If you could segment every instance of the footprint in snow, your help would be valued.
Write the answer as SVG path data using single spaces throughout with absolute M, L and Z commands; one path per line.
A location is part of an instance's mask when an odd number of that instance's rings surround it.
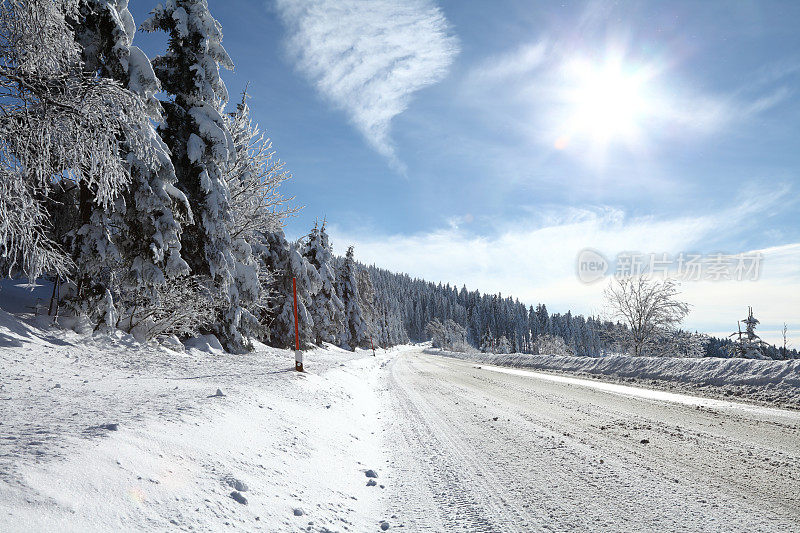
M 237 491 L 232 491 L 229 496 L 237 502 L 243 505 L 247 505 L 248 503 L 247 499 L 239 492 Z
M 85 431 L 96 431 L 100 430 L 117 431 L 118 429 L 118 423 L 107 423 L 94 426 L 87 427 Z
M 232 476 L 227 476 L 224 480 L 229 486 L 237 491 L 244 492 L 250 490 L 246 483 Z

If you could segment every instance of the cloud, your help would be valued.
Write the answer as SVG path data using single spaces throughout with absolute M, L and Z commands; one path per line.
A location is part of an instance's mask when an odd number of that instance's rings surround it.
M 358 260 L 432 281 L 462 285 L 485 292 L 512 295 L 527 304 L 546 303 L 551 310 L 592 314 L 601 312 L 603 282 L 588 285 L 580 282 L 576 274 L 576 257 L 583 248 L 592 248 L 611 258 L 624 251 L 677 254 L 681 251 L 714 254 L 718 249 L 700 249 L 724 229 L 732 233 L 745 232 L 754 215 L 775 211 L 792 193 L 784 188 L 756 199 L 743 197 L 727 208 L 706 215 L 668 218 L 629 217 L 622 210 L 601 207 L 581 209 L 549 207 L 519 220 L 485 228 L 480 234 L 471 229 L 479 220 L 464 225 L 450 221 L 447 227 L 428 232 L 406 235 L 370 234 L 333 225 L 330 229 L 332 242 L 338 254 L 354 243 Z M 686 326 L 703 331 L 723 331 L 734 327 L 747 305 L 753 305 L 765 329 L 774 333 L 784 321 L 800 324 L 795 294 L 800 294 L 800 274 L 795 266 L 800 263 L 800 243 L 757 251 L 763 254 L 761 278 L 757 281 L 717 282 L 684 282 L 683 295 L 694 306 Z M 729 253 L 746 253 L 750 250 L 725 250 Z M 776 337 L 767 335 L 769 342 L 776 342 Z
M 524 44 L 513 51 L 489 58 L 479 63 L 472 68 L 468 75 L 473 83 L 507 82 L 513 78 L 518 78 L 528 74 L 544 64 L 549 52 L 546 40 Z
M 746 108 L 746 113 L 749 115 L 757 115 L 775 107 L 787 100 L 791 97 L 792 91 L 786 87 L 780 87 L 770 93 L 758 98 L 749 104 Z
M 406 109 L 413 93 L 444 78 L 459 49 L 457 41 L 449 32 L 448 24 L 441 10 L 428 0 L 401 2 L 390 0 L 276 0 L 277 9 L 288 30 L 287 48 L 298 69 L 313 83 L 321 94 L 348 115 L 350 120 L 375 150 L 399 165 L 390 137 L 391 120 Z

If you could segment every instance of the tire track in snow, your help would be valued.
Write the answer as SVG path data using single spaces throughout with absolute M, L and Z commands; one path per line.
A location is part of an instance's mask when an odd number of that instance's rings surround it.
M 799 427 L 759 413 L 729 412 L 621 396 L 569 384 L 544 382 L 525 377 L 483 372 L 470 363 L 411 352 L 390 363 L 387 381 L 394 419 L 389 433 L 396 456 L 395 469 L 406 482 L 396 484 L 395 512 L 413 529 L 449 530 L 498 531 L 632 529 L 645 531 L 687 529 L 701 531 L 793 531 L 800 522 L 800 462 Z

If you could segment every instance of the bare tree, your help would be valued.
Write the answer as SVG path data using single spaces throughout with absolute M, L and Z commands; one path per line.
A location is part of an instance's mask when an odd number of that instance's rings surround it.
M 617 339 L 620 344 L 637 356 L 648 354 L 659 344 L 659 339 L 664 333 L 674 330 L 682 321 L 689 312 L 689 305 L 676 299 L 678 294 L 677 283 L 672 279 L 656 280 L 640 277 L 617 278 L 604 291 L 610 320 L 621 320 L 628 327 L 616 329 L 617 334 L 623 338 Z
M 467 331 L 463 327 L 452 320 L 448 319 L 443 323 L 437 319 L 433 319 L 425 328 L 426 334 L 431 337 L 432 347 L 457 352 L 468 352 L 471 348 L 467 340 Z M 508 353 L 507 351 L 502 353 Z
M 259 232 L 270 233 L 282 228 L 284 219 L 297 213 L 300 208 L 287 205 L 295 198 L 282 196 L 279 189 L 281 183 L 291 177 L 283 162 L 277 159 L 270 140 L 260 130 L 258 125 L 251 120 L 249 107 L 246 101 L 248 95 L 245 90 L 236 111 L 225 116 L 226 122 L 231 132 L 235 147 L 235 155 L 232 161 L 225 169 L 224 174 L 230 193 L 230 202 L 234 215 L 232 237 L 236 238 L 241 237 L 251 241 L 253 233 Z
M 202 328 L 209 328 L 215 320 L 217 309 L 225 300 L 218 295 L 219 290 L 210 285 L 207 279 L 197 275 L 178 278 L 175 282 L 157 285 L 148 293 L 141 291 L 133 298 L 132 306 L 123 310 L 115 327 L 132 334 L 142 341 L 165 335 L 189 336 L 198 334 Z

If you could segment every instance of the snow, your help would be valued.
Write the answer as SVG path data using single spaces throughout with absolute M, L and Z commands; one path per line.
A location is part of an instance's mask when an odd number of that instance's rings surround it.
M 474 354 L 427 355 L 418 347 L 349 352 L 328 345 L 304 352 L 306 374 L 293 371 L 293 352 L 256 344 L 254 352 L 234 355 L 223 351 L 217 338 L 209 334 L 180 343 L 174 338 L 142 344 L 126 333 L 82 333 L 51 327 L 49 317 L 33 314 L 37 297 L 46 304 L 51 288 L 43 284 L 29 290 L 23 281 L 0 282 L 0 407 L 0 531 L 217 530 L 301 531 L 456 530 L 538 531 L 548 527 L 558 530 L 679 529 L 749 531 L 760 525 L 779 531 L 796 522 L 800 413 L 532 371 L 540 367 L 582 373 L 605 368 L 609 377 L 670 375 L 692 385 L 700 378 L 768 391 L 798 388 L 796 366 L 780 376 L 770 361 L 602 358 Z
M 149 59 L 141 49 L 135 46 L 130 46 L 128 60 L 128 73 L 130 80 L 128 86 L 129 90 L 142 96 L 145 100 L 149 100 L 158 92 L 160 85 L 154 71 Z
M 611 356 L 597 358 L 549 355 L 470 353 L 440 352 L 451 357 L 515 368 L 537 369 L 626 381 L 632 381 L 673 389 L 701 391 L 706 394 L 745 398 L 788 407 L 800 408 L 800 360 L 756 360 L 736 358 L 687 358 Z
M 498 371 L 483 364 L 416 351 L 403 354 L 389 362 L 385 384 L 393 409 L 384 438 L 392 445 L 391 497 L 388 515 L 396 514 L 407 531 L 796 531 L 800 513 L 798 485 L 800 478 L 800 412 L 749 406 L 741 409 L 668 401 L 655 397 L 659 391 L 642 390 L 639 396 L 598 388 L 595 380 L 542 379 L 539 372 L 503 367 Z
M 272 380 L 273 390 L 226 390 L 226 396 L 206 398 L 200 393 L 196 402 L 206 402 L 203 412 L 191 414 L 173 422 L 153 421 L 142 425 L 122 424 L 117 432 L 70 455 L 65 461 L 29 466 L 23 471 L 25 489 L 3 495 L 4 519 L 11 512 L 13 521 L 32 531 L 55 528 L 69 530 L 105 530 L 115 526 L 127 529 L 168 528 L 173 520 L 181 528 L 191 527 L 218 531 L 226 526 L 250 529 L 262 523 L 266 529 L 297 530 L 312 521 L 319 526 L 340 529 L 342 524 L 371 522 L 377 495 L 365 488 L 359 462 L 373 464 L 378 460 L 370 447 L 368 422 L 358 420 L 342 402 L 347 399 L 343 390 L 329 390 L 329 380 L 316 376 L 291 375 Z M 246 507 L 231 497 L 230 477 L 249 488 L 241 494 L 248 500 Z M 302 508 L 306 516 L 299 523 L 293 509 Z M 32 499 L 37 505 L 23 505 L 20 498 Z M 338 378 L 352 383 L 345 370 Z
M 727 409 L 766 413 L 774 417 L 795 420 L 800 420 L 800 415 L 797 411 L 764 407 L 704 397 L 673 393 L 660 390 L 655 390 L 593 380 L 582 379 L 512 368 L 501 367 L 490 365 L 483 365 L 480 369 L 489 371 L 521 376 L 530 377 L 541 380 L 580 386 L 626 396 L 687 405 L 718 409 Z
M 198 136 L 192 132 L 187 143 L 187 154 L 189 159 L 192 163 L 199 161 L 202 157 L 205 151 L 205 144 L 202 139 Z
M 188 339 L 184 344 L 187 349 L 194 349 L 201 352 L 220 355 L 224 353 L 224 350 L 216 336 L 211 334 L 207 335 L 200 335 L 191 339 Z
M 378 443 L 377 369 L 383 361 L 367 351 L 350 352 L 329 346 L 305 352 L 306 374 L 293 371 L 293 352 L 259 345 L 253 354 L 224 354 L 214 336 L 192 339 L 183 352 L 153 344 L 142 344 L 127 334 L 81 334 L 48 326 L 47 317 L 34 317 L 25 302 L 33 296 L 18 284 L 3 283 L 0 307 L 15 307 L 20 317 L 0 310 L 0 486 L 0 531 L 81 531 L 185 529 L 295 531 L 313 525 L 313 530 L 376 530 L 384 519 L 379 488 L 365 485 L 365 471 L 374 470 L 384 477 L 386 450 Z
M 176 23 L 176 31 L 179 37 L 183 38 L 187 37 L 189 33 L 188 28 L 188 15 L 183 7 L 178 7 L 173 11 L 172 16 Z
M 211 143 L 214 156 L 221 161 L 227 161 L 235 150 L 234 143 L 229 131 L 225 125 L 220 112 L 211 105 L 203 103 L 189 109 L 188 115 L 193 118 L 199 131 L 207 141 Z

